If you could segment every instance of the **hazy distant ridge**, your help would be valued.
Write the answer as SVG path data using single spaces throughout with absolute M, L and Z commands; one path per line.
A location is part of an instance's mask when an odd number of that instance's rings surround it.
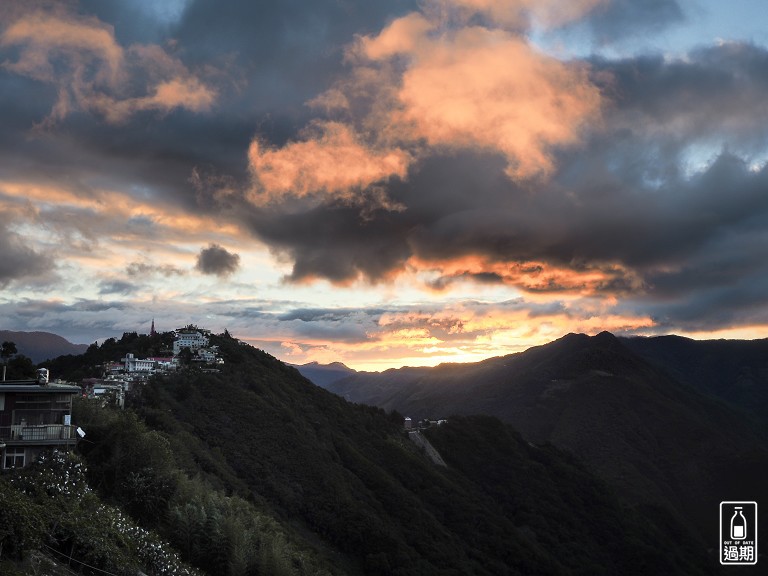
M 320 364 L 316 362 L 311 362 L 303 365 L 293 365 L 302 375 L 323 388 L 327 388 L 332 384 L 337 381 L 357 373 L 354 369 L 350 368 L 341 362 L 335 362 L 328 364 Z
M 63 355 L 78 355 L 84 353 L 89 346 L 85 344 L 74 344 L 59 335 L 47 332 L 28 332 L 0 330 L 0 341 L 11 341 L 15 343 L 19 354 L 29 357 L 35 364 Z

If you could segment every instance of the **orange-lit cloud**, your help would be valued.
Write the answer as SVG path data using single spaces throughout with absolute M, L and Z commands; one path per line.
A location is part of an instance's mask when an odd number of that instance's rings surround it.
M 438 290 L 446 288 L 451 284 L 465 279 L 490 283 L 502 283 L 530 293 L 568 293 L 581 296 L 591 296 L 599 293 L 605 295 L 613 293 L 640 292 L 644 289 L 643 280 L 638 273 L 619 263 L 594 263 L 569 266 L 557 265 L 543 261 L 509 262 L 492 260 L 486 257 L 469 255 L 448 260 L 435 261 L 412 257 L 407 264 L 414 270 L 436 274 L 437 278 L 430 282 L 430 286 Z
M 217 96 L 216 91 L 205 85 L 194 77 L 176 78 L 160 83 L 153 88 L 153 93 L 149 96 L 119 100 L 102 94 L 92 96 L 88 102 L 89 106 L 103 115 L 109 122 L 116 123 L 124 122 L 133 114 L 140 111 L 155 111 L 168 112 L 178 108 L 185 108 L 194 112 L 201 112 L 209 110 L 212 106 Z
M 113 27 L 103 23 L 94 17 L 78 16 L 58 7 L 54 9 L 24 11 L 0 33 L 0 47 L 18 47 L 18 58 L 14 61 L 7 61 L 2 65 L 12 72 L 58 86 L 58 98 L 46 122 L 50 124 L 63 119 L 75 110 L 92 111 L 103 115 L 107 121 L 114 123 L 124 122 L 130 115 L 142 110 L 170 111 L 176 108 L 184 108 L 197 112 L 209 110 L 217 96 L 217 92 L 192 74 L 179 60 L 172 57 L 157 46 L 134 46 L 126 50 L 116 41 Z M 130 96 L 129 81 L 131 77 L 147 84 L 147 96 Z
M 524 350 L 530 346 L 544 344 L 569 332 L 595 334 L 603 330 L 619 332 L 633 332 L 652 328 L 654 324 L 650 317 L 619 313 L 606 302 L 578 301 L 550 310 L 535 311 L 536 307 L 530 303 L 522 302 L 512 306 L 504 303 L 480 305 L 468 303 L 447 305 L 439 309 L 414 309 L 406 311 L 383 313 L 364 341 L 350 342 L 320 338 L 298 338 L 285 333 L 278 339 L 290 361 L 298 363 L 310 361 L 327 362 L 340 360 L 357 369 L 378 370 L 404 365 L 433 365 L 443 362 L 468 362 Z
M 191 214 L 182 207 L 156 198 L 137 200 L 129 191 L 95 188 L 85 190 L 61 184 L 0 180 L 0 212 L 11 224 L 5 232 L 0 228 L 4 240 L 21 238 L 36 250 L 27 259 L 32 261 L 35 254 L 44 255 L 50 261 L 45 272 L 61 279 L 55 290 L 78 294 L 80 299 L 113 295 L 122 298 L 186 298 L 191 290 L 201 302 L 206 300 L 206 274 L 231 275 L 238 270 L 241 257 L 236 252 L 211 253 L 210 247 L 221 243 L 240 247 L 244 234 L 239 227 L 222 221 L 212 230 L 209 215 L 204 212 Z M 14 275 L 28 284 L 36 280 L 30 267 L 21 269 Z M 245 250 L 259 252 L 263 248 L 249 238 Z M 188 278 L 182 285 L 168 280 L 173 276 Z M 0 269 L 0 285 L 4 281 Z
M 382 60 L 403 54 L 417 54 L 429 41 L 429 34 L 434 31 L 436 24 L 426 16 L 420 13 L 412 13 L 395 20 L 374 37 L 364 36 L 359 39 L 359 49 L 366 58 L 373 60 Z
M 332 121 L 316 121 L 306 139 L 276 149 L 257 138 L 250 147 L 249 160 L 258 193 L 272 200 L 285 196 L 301 197 L 316 192 L 348 198 L 357 190 L 393 176 L 404 178 L 412 162 L 434 150 L 479 150 L 502 155 L 508 160 L 508 176 L 519 180 L 548 175 L 554 169 L 552 153 L 556 148 L 578 144 L 583 128 L 599 120 L 602 100 L 599 90 L 590 82 L 588 69 L 584 63 L 564 62 L 536 50 L 518 28 L 508 31 L 508 25 L 529 12 L 548 15 L 553 6 L 524 1 L 457 0 L 427 5 L 422 12 L 413 12 L 393 21 L 376 35 L 358 37 L 346 54 L 351 67 L 349 75 L 308 104 L 341 117 Z M 445 21 L 443 8 L 488 15 L 494 23 L 482 27 L 464 19 Z M 598 0 L 584 0 L 561 12 L 563 20 L 576 18 L 595 5 Z
M 528 178 L 549 173 L 553 169 L 552 148 L 578 143 L 581 129 L 599 118 L 601 99 L 600 91 L 590 82 L 585 65 L 563 62 L 539 52 L 524 38 L 501 29 L 469 26 L 444 32 L 422 15 L 412 14 L 392 23 L 377 36 L 360 38 L 357 55 L 375 62 L 399 56 L 408 60 L 386 129 L 409 141 L 425 140 L 430 146 L 456 148 L 481 148 L 503 154 L 509 161 L 509 175 L 514 178 Z
M 286 194 L 299 197 L 321 192 L 330 196 L 348 197 L 352 189 L 359 189 L 392 177 L 405 178 L 410 159 L 408 153 L 398 148 L 378 149 L 370 147 L 348 126 L 335 122 L 321 122 L 306 132 L 306 139 L 288 144 L 281 148 L 271 148 L 255 139 L 249 149 L 249 164 L 258 184 L 250 199 L 256 202 L 268 201 Z
M 676 334 L 698 340 L 725 339 L 743 339 L 747 340 L 754 339 L 764 339 L 768 338 L 768 325 L 764 324 L 747 324 L 749 325 L 727 327 L 705 330 L 677 330 Z
M 46 228 L 53 228 L 60 219 L 66 219 L 66 226 L 75 225 L 83 230 L 103 231 L 113 243 L 134 243 L 140 240 L 148 243 L 156 236 L 159 242 L 210 238 L 210 221 L 206 214 L 193 215 L 173 204 L 144 201 L 138 201 L 129 194 L 117 190 L 91 189 L 87 195 L 76 189 L 44 183 L 0 180 L 0 208 L 18 214 L 18 219 L 45 224 Z M 242 234 L 239 228 L 232 224 L 222 223 L 216 227 L 217 233 L 224 237 L 238 237 Z M 130 226 L 131 221 L 147 222 L 155 230 L 150 238 L 145 228 Z
M 97 62 L 96 80 L 103 83 L 114 85 L 118 82 L 124 62 L 124 52 L 115 40 L 112 26 L 104 24 L 94 17 L 70 17 L 60 11 L 56 13 L 33 12 L 14 22 L 4 30 L 0 39 L 0 46 L 21 46 L 19 58 L 16 62 L 5 63 L 5 67 L 10 70 L 36 79 L 52 82 L 57 78 L 52 59 L 59 57 L 66 59 L 79 75 L 85 73 L 83 69 L 91 60 Z
M 538 335 L 543 329 L 548 335 L 572 332 L 583 332 L 592 333 L 596 330 L 634 330 L 654 325 L 649 317 L 611 313 L 606 305 L 600 305 L 598 310 L 589 305 L 582 308 L 579 303 L 566 305 L 556 312 L 537 313 L 533 322 L 531 310 L 518 307 L 511 309 L 492 305 L 479 308 L 458 305 L 434 312 L 385 313 L 378 324 L 384 329 L 382 339 L 388 342 L 388 334 L 402 335 L 410 332 L 419 336 L 419 343 L 427 336 L 433 336 L 442 342 L 499 339 L 502 333 L 505 339 L 512 337 L 527 338 Z M 426 326 L 418 331 L 418 326 Z

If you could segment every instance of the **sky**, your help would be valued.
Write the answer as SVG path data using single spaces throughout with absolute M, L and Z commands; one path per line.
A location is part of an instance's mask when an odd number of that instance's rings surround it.
M 768 338 L 768 15 L 763 0 L 397 0 L 379 3 L 362 0 L 141 0 L 6 0 L 0 4 L 0 330 L 55 332 L 76 343 L 89 343 L 131 331 L 170 330 L 190 324 L 230 333 L 290 363 L 339 361 L 364 370 L 470 361 L 517 352 L 573 332 L 631 335 L 679 334 L 697 338 Z

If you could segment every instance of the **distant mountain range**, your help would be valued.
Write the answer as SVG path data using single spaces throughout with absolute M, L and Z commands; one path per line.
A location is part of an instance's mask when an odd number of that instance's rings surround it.
M 409 416 L 414 420 L 476 414 L 491 415 L 511 424 L 532 444 L 551 443 L 576 455 L 630 503 L 653 502 L 676 511 L 693 529 L 700 528 L 704 538 L 712 538 L 716 524 L 707 521 L 720 500 L 768 497 L 763 479 L 768 476 L 765 406 L 768 393 L 768 341 L 746 342 L 698 342 L 676 337 L 620 339 L 606 332 L 593 337 L 571 334 L 549 344 L 519 353 L 470 364 L 447 364 L 432 368 L 405 368 L 376 373 L 358 372 L 323 385 L 353 403 L 371 404 Z
M 69 354 L 76 355 L 84 353 L 89 346 L 85 344 L 74 344 L 55 334 L 47 332 L 29 332 L 0 330 L 0 342 L 11 341 L 15 343 L 19 354 L 23 354 L 37 364 L 46 360 Z
M 630 351 L 676 381 L 749 413 L 751 419 L 768 430 L 768 339 L 752 340 L 695 340 L 673 335 L 654 337 L 620 337 L 616 339 Z M 353 401 L 402 410 L 415 409 L 414 414 L 421 416 L 428 406 L 419 395 L 410 406 L 403 398 L 404 390 L 415 390 L 417 382 L 457 370 L 461 373 L 483 372 L 508 363 L 520 354 L 514 354 L 469 364 L 446 364 L 433 368 L 410 368 L 391 369 L 384 372 L 358 372 L 339 362 L 325 365 L 314 362 L 296 367 L 306 377 L 318 385 Z M 465 401 L 459 392 L 459 405 Z M 547 351 L 554 344 L 543 347 Z M 570 334 L 566 339 L 579 336 Z M 495 410 L 504 410 L 498 405 Z M 472 402 L 479 401 L 473 397 Z
M 320 364 L 316 361 L 301 365 L 291 365 L 298 369 L 301 374 L 319 386 L 326 388 L 338 380 L 357 373 L 354 369 L 348 367 L 344 364 L 340 362 L 334 362 L 330 364 Z

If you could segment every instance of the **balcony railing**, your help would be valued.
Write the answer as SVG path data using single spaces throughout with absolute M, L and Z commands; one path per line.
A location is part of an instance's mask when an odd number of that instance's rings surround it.
M 28 441 L 32 442 L 75 439 L 75 426 L 69 425 L 52 425 L 13 425 L 9 427 L 0 427 L 0 439 L 8 441 Z

